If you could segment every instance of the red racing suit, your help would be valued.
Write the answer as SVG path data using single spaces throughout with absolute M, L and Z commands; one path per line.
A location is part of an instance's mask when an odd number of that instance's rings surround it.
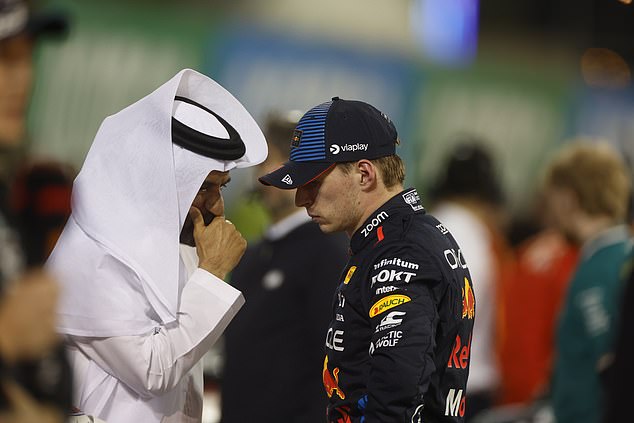
M 467 264 L 454 238 L 438 220 L 425 212 L 415 189 L 408 189 L 395 196 L 372 214 L 353 236 L 350 243 L 351 257 L 343 272 L 332 304 L 332 319 L 326 335 L 326 354 L 323 365 L 323 381 L 329 400 L 327 412 L 329 422 L 344 423 L 411 423 L 462 422 L 466 405 L 466 386 L 469 369 L 471 338 L 475 314 L 475 300 L 472 283 Z

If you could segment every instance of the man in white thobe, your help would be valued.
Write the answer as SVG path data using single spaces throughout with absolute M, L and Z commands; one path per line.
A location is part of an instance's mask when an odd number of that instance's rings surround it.
M 267 149 L 264 138 L 255 121 L 234 97 L 214 81 L 194 71 L 185 69 L 148 96 L 103 121 L 73 188 L 73 212 L 47 264 L 62 283 L 59 331 L 65 335 L 74 374 L 76 406 L 86 413 L 111 423 L 200 422 L 202 411 L 202 357 L 218 338 L 244 302 L 241 293 L 222 281 L 242 257 L 246 243 L 234 226 L 224 218 L 224 204 L 220 190 L 229 180 L 229 169 L 256 165 L 266 159 Z

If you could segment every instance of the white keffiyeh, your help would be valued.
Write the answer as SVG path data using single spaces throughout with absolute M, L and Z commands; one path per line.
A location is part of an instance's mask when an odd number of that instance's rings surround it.
M 72 214 L 49 260 L 49 266 L 58 278 L 63 288 L 60 306 L 59 332 L 77 336 L 100 337 L 135 335 L 146 333 L 158 325 L 166 325 L 176 320 L 180 293 L 187 276 L 179 256 L 179 235 L 189 208 L 200 186 L 211 170 L 225 171 L 257 164 L 266 159 L 267 147 L 261 131 L 252 117 L 234 97 L 217 83 L 196 71 L 184 69 L 152 93 L 103 121 L 73 187 Z M 189 126 L 213 136 L 227 138 L 226 130 L 213 116 L 194 107 L 174 100 L 176 95 L 188 98 L 212 110 L 235 128 L 246 146 L 246 153 L 240 159 L 227 161 L 204 157 L 173 144 L 171 140 L 171 120 L 172 116 Z

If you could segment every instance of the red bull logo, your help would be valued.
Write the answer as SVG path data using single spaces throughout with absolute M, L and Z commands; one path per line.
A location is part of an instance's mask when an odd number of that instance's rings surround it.
M 295 148 L 299 147 L 303 131 L 295 129 L 293 135 L 291 139 L 291 148 Z
M 462 369 L 466 369 L 469 364 L 469 360 L 471 349 L 471 335 L 466 345 L 462 345 L 461 337 L 457 334 L 452 352 L 449 358 L 447 367 L 450 368 Z
M 350 407 L 346 406 L 341 406 L 343 407 L 338 407 L 334 410 L 337 412 L 338 416 L 335 416 L 331 417 L 330 422 L 333 423 L 352 423 L 351 416 L 350 418 L 349 413 Z
M 325 356 L 323 371 L 323 383 L 327 394 L 330 399 L 335 392 L 340 399 L 345 399 L 345 393 L 341 389 L 338 384 L 339 367 L 333 369 L 332 376 L 328 368 L 328 355 Z
M 465 276 L 464 281 L 464 287 L 462 290 L 462 303 L 463 307 L 462 314 L 462 318 L 474 319 L 475 314 L 475 298 L 469 281 Z

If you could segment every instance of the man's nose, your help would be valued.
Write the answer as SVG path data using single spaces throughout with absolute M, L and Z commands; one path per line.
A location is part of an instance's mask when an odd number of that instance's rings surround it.
M 210 197 L 205 201 L 205 208 L 210 212 L 217 216 L 224 216 L 224 201 L 222 196 L 219 192 L 218 194 Z
M 309 205 L 310 201 L 309 197 L 308 192 L 304 187 L 298 187 L 296 191 L 295 198 L 295 205 L 298 207 L 306 207 Z

